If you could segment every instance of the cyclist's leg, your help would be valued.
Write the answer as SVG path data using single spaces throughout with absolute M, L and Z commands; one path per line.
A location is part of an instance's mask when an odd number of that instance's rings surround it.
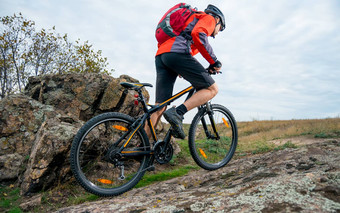
M 185 135 L 182 122 L 183 120 L 183 115 L 188 111 L 197 106 L 201 105 L 215 96 L 218 90 L 214 80 L 212 78 L 202 65 L 192 56 L 190 54 L 178 53 L 168 53 L 163 55 L 164 56 L 163 61 L 166 66 L 180 75 L 185 79 L 190 82 L 197 91 L 200 91 L 200 93 L 193 96 L 189 99 L 183 104 L 174 109 L 173 108 L 166 111 L 164 114 L 165 119 L 171 124 L 174 131 L 172 136 L 184 139 Z
M 173 54 L 168 54 L 166 59 L 165 64 L 173 70 L 174 70 L 185 79 L 190 82 L 197 91 L 193 96 L 184 103 L 188 111 L 192 109 L 205 103 L 211 99 L 217 94 L 218 90 L 218 86 L 213 79 L 202 65 L 193 57 L 189 54 L 185 54 L 171 53 Z
M 164 64 L 162 59 L 162 55 L 156 56 L 155 61 L 155 62 L 157 74 L 156 85 L 156 104 L 162 103 L 170 98 L 172 95 L 174 84 L 178 75 L 178 74 L 170 69 Z M 156 127 L 164 111 L 165 111 L 166 107 L 165 107 L 160 110 L 156 112 L 151 115 L 151 121 L 154 127 Z M 145 129 L 149 138 L 151 138 L 151 132 L 148 125 L 145 125 Z
M 155 129 L 163 113 L 166 109 L 166 107 L 163 107 L 162 109 L 152 114 L 150 117 L 151 122 L 154 127 Z M 149 139 L 152 138 L 151 130 L 150 129 L 147 123 L 146 123 L 144 128 L 146 132 Z M 158 104 L 160 103 L 156 103 L 156 105 Z
M 184 104 L 186 107 L 188 111 L 205 103 L 213 98 L 218 92 L 218 87 L 216 83 L 214 83 L 214 84 L 207 88 L 203 89 L 200 90 L 195 93 L 194 94 L 193 96 L 184 102 Z

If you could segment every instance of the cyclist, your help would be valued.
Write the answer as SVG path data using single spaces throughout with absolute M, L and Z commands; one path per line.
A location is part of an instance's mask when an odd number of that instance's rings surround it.
M 214 38 L 219 32 L 225 30 L 225 19 L 223 14 L 215 5 L 208 5 L 204 12 L 195 13 L 186 21 L 184 31 L 179 36 L 170 38 L 162 44 L 158 44 L 158 50 L 155 58 L 155 62 L 157 74 L 156 85 L 156 103 L 159 104 L 172 97 L 173 87 L 177 77 L 180 76 L 190 82 L 197 92 L 182 104 L 176 108 L 172 108 L 166 111 L 166 107 L 159 111 L 151 115 L 151 122 L 156 126 L 163 112 L 165 118 L 171 125 L 173 129 L 173 137 L 185 139 L 182 122 L 186 112 L 205 103 L 214 97 L 218 91 L 218 86 L 208 72 L 193 56 L 199 52 L 210 64 L 208 71 L 211 73 L 220 71 L 222 65 L 215 55 L 212 48 L 208 42 L 209 35 Z M 150 130 L 146 126 L 146 130 L 149 137 L 151 136 Z

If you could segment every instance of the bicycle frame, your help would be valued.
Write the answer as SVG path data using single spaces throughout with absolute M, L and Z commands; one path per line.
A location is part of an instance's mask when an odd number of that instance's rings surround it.
M 133 156 L 140 155 L 151 154 L 151 151 L 144 151 L 146 152 L 139 151 L 133 152 L 135 151 L 128 151 L 124 152 L 123 149 L 128 145 L 132 138 L 139 129 L 144 127 L 145 122 L 147 121 L 152 134 L 152 136 L 154 140 L 154 143 L 158 141 L 156 133 L 150 118 L 151 114 L 159 110 L 181 97 L 187 93 L 189 93 L 186 99 L 187 100 L 188 99 L 194 94 L 195 90 L 192 86 L 189 87 L 179 92 L 164 102 L 157 105 L 147 105 L 144 97 L 141 90 L 141 86 L 135 89 L 134 90 L 138 92 L 138 100 L 142 105 L 143 110 L 145 113 L 138 119 L 132 124 L 132 130 L 128 132 L 121 137 L 122 139 L 129 135 L 127 138 L 128 138 L 124 143 L 124 145 L 118 150 L 125 156 Z M 167 144 L 170 140 L 171 134 L 171 130 L 170 128 L 164 139 L 164 140 Z M 116 142 L 117 145 L 122 141 L 120 140 Z M 147 106 L 151 106 L 150 110 Z
M 200 96 L 201 90 L 195 95 L 195 89 L 191 86 L 183 90 L 161 103 L 153 105 L 147 104 L 143 92 L 143 87 L 152 86 L 148 83 L 139 83 L 121 82 L 120 85 L 125 88 L 117 106 L 121 106 L 126 99 L 128 93 L 132 92 L 137 100 L 132 100 L 143 112 L 137 118 L 118 112 L 108 112 L 96 116 L 84 124 L 73 140 L 70 155 L 71 168 L 75 178 L 85 190 L 100 196 L 115 196 L 125 192 L 135 186 L 141 179 L 146 171 L 155 171 L 156 164 L 162 165 L 168 163 L 173 159 L 175 150 L 172 141 L 175 134 L 173 125 L 169 125 L 165 137 L 157 137 L 152 121 L 165 110 L 166 106 L 181 97 L 187 96 L 186 103 L 196 97 Z M 221 104 L 213 104 L 203 98 L 191 123 L 187 140 L 190 153 L 194 161 L 202 168 L 208 170 L 216 170 L 226 165 L 234 155 L 237 144 L 237 128 L 236 121 L 231 112 Z M 147 136 L 144 129 L 149 127 Z

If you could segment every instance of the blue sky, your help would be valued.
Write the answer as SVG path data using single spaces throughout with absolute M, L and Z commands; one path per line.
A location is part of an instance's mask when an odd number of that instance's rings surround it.
M 223 64 L 223 74 L 214 77 L 220 89 L 218 94 L 212 102 L 224 105 L 231 110 L 238 121 L 255 120 L 307 119 L 334 117 L 340 117 L 340 0 L 277 0 L 273 1 L 263 0 L 231 0 L 217 1 L 189 0 L 185 2 L 202 10 L 210 3 L 219 7 L 225 14 L 228 27 L 215 38 L 209 40 L 218 58 Z M 82 1 L 66 0 L 53 1 L 49 0 L 0 0 L 0 16 L 11 15 L 22 12 L 25 17 L 36 22 L 36 27 L 48 29 L 55 26 L 57 31 L 61 34 L 67 33 L 72 40 L 81 39 L 82 41 L 89 40 L 96 50 L 102 50 L 102 55 L 108 58 L 111 68 L 115 69 L 113 76 L 117 77 L 123 74 L 127 74 L 143 82 L 155 83 L 154 57 L 157 47 L 154 32 L 156 24 L 167 9 L 174 5 L 178 1 L 160 0 L 156 1 L 148 0 L 131 1 L 121 0 L 86 0 Z M 175 92 L 180 90 L 189 85 L 185 80 L 179 79 L 176 83 Z M 193 111 L 186 116 L 185 122 L 191 122 Z M 154 89 L 147 89 L 152 96 L 151 103 L 154 102 Z M 204 66 L 209 65 L 201 56 L 197 56 Z M 184 100 L 180 100 L 173 104 L 178 105 Z

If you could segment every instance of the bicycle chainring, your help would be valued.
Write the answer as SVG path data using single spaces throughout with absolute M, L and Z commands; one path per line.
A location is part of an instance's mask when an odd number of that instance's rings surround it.
M 155 159 L 159 164 L 163 164 L 167 163 L 172 159 L 173 153 L 173 147 L 169 142 L 166 146 L 166 144 L 164 141 L 160 141 L 156 143 L 154 147 L 154 153 Z M 161 151 L 164 150 L 163 152 Z

